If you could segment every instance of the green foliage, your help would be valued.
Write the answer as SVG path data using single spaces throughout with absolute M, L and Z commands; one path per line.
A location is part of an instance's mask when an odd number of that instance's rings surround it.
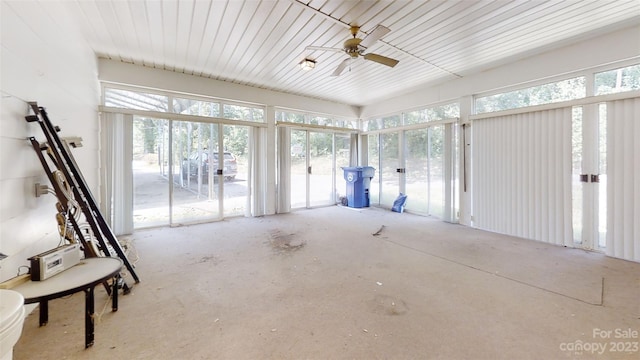
M 524 107 L 552 103 L 586 97 L 585 77 L 578 77 L 556 82 L 494 95 L 483 97 L 476 99 L 476 112 L 479 113 L 491 112 Z
M 600 95 L 640 89 L 640 64 L 623 68 L 612 70 L 596 74 L 595 77 L 595 94 Z
M 460 116 L 459 106 L 458 102 L 450 104 L 417 110 L 405 113 L 404 116 L 404 125 L 409 125 L 434 121 L 446 119 L 456 118 Z
M 174 112 L 183 114 L 203 116 L 212 117 L 220 117 L 220 104 L 218 103 L 187 99 L 174 99 Z
M 138 118 L 133 123 L 133 128 L 134 144 L 138 144 L 138 147 L 134 149 L 134 153 L 139 154 L 149 154 L 157 152 L 157 140 L 159 133 L 159 128 L 163 121 L 149 118 Z
M 332 155 L 333 149 L 333 134 L 329 133 L 317 132 L 309 132 L 309 152 L 312 157 Z M 307 143 L 306 138 L 306 131 L 300 130 L 291 130 L 291 139 L 292 155 L 295 157 L 304 157 L 306 154 L 306 147 Z
M 246 126 L 240 126 L 224 125 L 224 131 L 223 138 L 225 150 L 230 152 L 237 156 L 243 156 L 248 153 L 248 134 L 249 128 Z

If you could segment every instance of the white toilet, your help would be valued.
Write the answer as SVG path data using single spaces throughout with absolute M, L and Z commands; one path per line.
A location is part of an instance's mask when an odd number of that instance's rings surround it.
M 21 336 L 25 315 L 24 298 L 20 293 L 10 290 L 0 289 L 0 360 L 12 360 L 13 348 Z

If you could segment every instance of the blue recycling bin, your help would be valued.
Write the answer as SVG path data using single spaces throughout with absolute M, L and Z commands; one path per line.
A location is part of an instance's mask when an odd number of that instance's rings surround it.
M 375 168 L 367 166 L 362 167 L 342 167 L 346 184 L 347 206 L 355 208 L 369 207 L 370 204 L 369 199 L 369 192 L 370 182 L 375 172 Z

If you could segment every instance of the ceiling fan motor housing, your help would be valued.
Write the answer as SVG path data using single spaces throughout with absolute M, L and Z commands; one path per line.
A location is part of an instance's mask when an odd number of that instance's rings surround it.
M 357 38 L 352 38 L 347 40 L 346 40 L 343 45 L 345 52 L 354 58 L 358 57 L 361 51 L 361 49 L 359 49 L 359 45 L 362 40 L 363 39 Z

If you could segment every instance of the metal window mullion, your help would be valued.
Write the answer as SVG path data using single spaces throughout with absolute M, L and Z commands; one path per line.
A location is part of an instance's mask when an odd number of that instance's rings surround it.
M 305 207 L 310 209 L 310 192 L 311 188 L 310 185 L 311 175 L 308 170 L 311 165 L 310 162 L 310 131 L 306 129 L 305 134 L 305 156 L 306 172 L 305 170 L 306 178 L 306 193 L 305 197 L 306 199 L 306 203 Z M 305 117 L 305 121 L 307 120 Z
M 427 150 L 427 172 L 426 176 L 427 180 L 427 214 L 431 216 L 431 205 L 432 201 L 431 196 L 431 165 L 432 167 L 431 147 L 432 127 L 427 128 L 427 144 L 426 142 Z
M 332 186 L 331 193 L 332 199 L 332 203 L 336 203 L 336 188 L 337 190 L 336 182 L 336 178 L 337 174 L 336 169 L 337 162 L 336 155 L 337 151 L 336 146 L 336 135 L 334 132 L 332 135 L 332 183 L 331 181 Z
M 452 222 L 455 217 L 453 213 L 454 203 L 454 193 L 453 189 L 454 167 L 455 157 L 453 151 L 454 144 L 453 137 L 453 130 L 454 124 L 444 125 L 444 131 L 443 133 L 444 137 L 443 142 L 444 156 L 443 163 L 444 187 L 445 197 L 443 220 Z
M 224 180 L 223 182 L 224 176 L 224 125 L 220 123 L 221 124 L 217 124 L 218 128 L 217 140 L 218 142 L 217 146 L 218 150 L 218 168 L 223 170 L 223 175 L 214 175 L 218 177 L 218 202 L 220 218 L 224 218 Z M 210 170 L 213 158 L 210 158 Z
M 404 194 L 406 191 L 406 160 L 405 154 L 406 150 L 405 147 L 406 141 L 405 140 L 406 135 L 406 131 L 398 131 L 398 165 L 402 170 L 399 174 L 399 192 Z

